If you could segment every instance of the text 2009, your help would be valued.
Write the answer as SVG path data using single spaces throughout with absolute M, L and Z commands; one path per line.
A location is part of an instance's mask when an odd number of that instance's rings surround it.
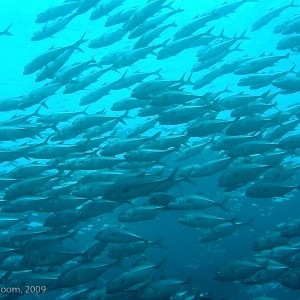
M 25 286 L 25 291 L 23 292 L 28 293 L 45 293 L 47 289 L 46 286 Z

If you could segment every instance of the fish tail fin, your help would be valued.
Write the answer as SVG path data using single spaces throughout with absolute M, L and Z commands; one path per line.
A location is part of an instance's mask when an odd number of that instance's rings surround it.
M 40 108 L 41 110 L 42 105 L 41 105 L 30 115 L 33 116 L 41 116 L 39 113 Z
M 157 269 L 158 267 L 158 269 L 162 267 L 166 262 L 167 261 L 167 257 L 165 257 L 167 256 L 163 257 L 161 261 L 160 260 L 156 266 Z
M 164 68 L 161 68 L 157 70 L 152 73 L 156 75 L 159 77 L 159 79 L 163 79 L 163 78 L 160 73 L 163 69 Z
M 270 95 L 271 91 L 269 91 L 271 90 L 267 91 L 260 95 L 260 98 L 265 98 Z
M 189 76 L 185 82 L 185 84 L 193 85 L 194 84 L 191 80 L 191 78 L 193 74 L 193 72 L 191 71 Z
M 187 280 L 183 283 L 186 285 L 192 285 L 192 277 L 189 277 L 188 280 Z
M 185 71 L 179 80 L 179 81 L 183 86 L 185 83 L 185 82 L 184 78 L 186 74 L 186 73 Z
M 212 135 L 212 137 L 210 139 L 207 144 L 214 144 L 215 143 L 216 135 Z
M 227 221 L 233 224 L 235 224 L 237 220 L 237 217 L 234 217 L 230 219 Z
M 278 101 L 273 102 L 275 103 L 271 103 L 271 107 L 275 109 L 279 112 L 280 112 L 280 111 L 277 106 L 278 102 Z
M 213 30 L 215 29 L 215 25 L 211 27 L 203 34 L 206 35 L 210 35 Z
M 170 24 L 170 27 L 178 27 L 178 24 L 175 22 L 178 20 L 176 20 Z
M 43 145 L 47 145 L 49 141 L 50 141 L 52 136 L 53 136 L 53 134 L 49 134 L 47 138 L 42 142 L 39 144 L 37 145 L 39 146 Z
M 117 258 L 115 262 L 112 263 L 112 266 L 114 266 L 126 271 L 128 271 L 127 267 L 125 267 L 124 262 L 124 257 L 122 256 L 118 258 Z
M 79 46 L 83 43 L 89 40 L 85 39 L 84 38 L 86 34 L 86 32 L 85 32 L 78 41 L 76 41 L 73 45 L 73 47 L 77 48 L 80 52 L 84 52 Z
M 167 8 L 171 10 L 171 11 L 175 11 L 177 10 L 172 7 L 172 5 L 173 5 L 175 1 L 174 0 L 170 2 L 165 5 L 162 6 L 162 8 Z
M 295 72 L 296 64 L 293 64 L 293 65 L 288 72 L 291 73 L 295 74 L 298 72 Z
M 21 221 L 27 224 L 30 223 L 29 219 L 33 213 L 34 212 L 31 212 L 27 215 L 23 217 L 25 218 L 21 218 L 20 221 L 21 223 Z
M 164 239 L 162 236 L 161 238 L 160 238 L 156 241 L 151 242 L 151 244 L 156 246 L 164 250 L 166 249 L 166 248 L 163 243 Z
M 134 118 L 129 115 L 130 111 L 131 110 L 126 110 L 123 115 L 119 116 L 123 119 L 125 118 L 129 119 L 133 119 Z
M 49 126 L 54 132 L 58 133 L 59 132 L 58 128 L 57 128 L 55 123 L 51 123 Z
M 240 48 L 240 47 L 242 43 L 242 41 L 238 43 L 232 50 L 233 51 L 244 51 L 244 50 Z
M 78 47 L 76 48 L 79 52 L 84 53 L 85 53 L 83 49 L 82 51 L 82 48 Z M 94 65 L 97 66 L 99 65 Z
M 76 233 L 77 235 L 77 231 L 75 230 L 71 231 L 73 232 L 69 232 L 71 233 L 66 237 L 69 238 L 74 241 L 77 242 L 76 238 L 75 237 Z
M 201 296 L 201 290 L 199 287 L 196 291 L 192 300 L 197 300 L 202 298 L 200 298 Z
M 47 109 L 49 109 L 49 107 L 46 103 L 47 99 L 43 100 L 40 104 L 42 104 L 40 105 L 46 108 Z
M 120 116 L 116 118 L 120 121 L 119 122 L 126 126 L 127 124 L 123 118 L 123 116 Z
M 170 40 L 170 38 L 167 39 L 160 44 L 159 44 L 154 47 L 158 48 L 162 47 L 163 48 L 167 45 Z M 153 53 L 155 53 L 154 51 Z
M 246 35 L 247 31 L 247 27 L 242 33 L 239 38 L 240 39 L 244 39 L 249 40 L 251 39 L 247 36 Z
M 238 39 L 238 31 L 239 33 L 238 29 L 232 38 L 233 39 Z
M 269 260 L 270 259 L 266 259 L 261 266 L 262 269 L 266 271 L 268 271 L 268 267 L 270 263 Z
M 12 36 L 14 35 L 9 31 L 11 27 L 13 24 L 12 22 L 3 32 L 3 35 Z
M 247 221 L 242 224 L 245 225 L 254 226 L 254 223 L 253 225 L 255 218 L 256 217 L 253 217 L 251 218 Z
M 127 74 L 129 69 L 127 69 L 122 76 L 118 81 L 120 81 L 124 79 Z
M 218 37 L 221 38 L 226 38 L 226 36 L 224 34 L 225 28 L 223 27 Z
M 217 203 L 219 204 L 217 205 L 225 211 L 229 213 L 230 211 L 226 205 L 229 199 L 227 196 L 221 203 Z
M 223 92 L 232 93 L 232 90 L 229 89 L 230 84 L 229 82 Z
M 154 135 L 149 138 L 149 140 L 154 140 L 158 138 L 158 136 L 159 138 L 162 132 L 160 131 L 158 131 L 158 132 L 154 134 Z
M 89 109 L 90 105 L 87 105 L 85 109 L 84 107 L 84 111 L 83 109 L 81 113 L 85 115 L 88 115 L 87 110 Z
M 179 167 L 176 167 L 169 176 L 168 179 L 168 181 L 174 181 L 176 178 L 177 174 L 179 170 Z
M 9 278 L 13 272 L 14 271 L 10 271 L 6 272 L 2 277 L 1 276 L 0 283 L 5 283 Z
M 116 133 L 119 131 L 116 129 L 115 130 L 114 129 L 108 137 L 109 138 L 115 138 L 116 137 Z
M 297 7 L 300 6 L 294 3 L 295 1 L 296 0 L 292 0 L 289 5 L 289 7 Z

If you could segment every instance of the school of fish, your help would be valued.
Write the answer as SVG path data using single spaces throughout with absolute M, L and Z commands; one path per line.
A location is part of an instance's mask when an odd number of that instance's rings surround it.
M 299 60 L 300 44 L 300 3 L 295 0 L 278 7 L 275 1 L 250 28 L 229 28 L 216 26 L 217 22 L 238 14 L 242 6 L 259 11 L 262 0 L 237 0 L 224 3 L 191 18 L 181 26 L 176 23 L 186 12 L 177 1 L 159 0 L 140 1 L 130 8 L 124 6 L 126 0 L 68 0 L 39 13 L 35 18 L 41 29 L 33 33 L 30 43 L 34 45 L 55 35 L 68 36 L 68 25 L 83 17 L 86 22 L 103 22 L 100 35 L 92 37 L 88 31 L 78 31 L 78 39 L 62 47 L 53 46 L 31 60 L 24 67 L 23 76 L 33 76 L 32 85 L 24 95 L 15 95 L 0 100 L 0 160 L 3 167 L 0 177 L 1 198 L 0 203 L 0 257 L 1 285 L 20 287 L 24 291 L 34 286 L 41 299 L 52 292 L 59 299 L 226 299 L 212 291 L 200 288 L 193 283 L 193 278 L 178 278 L 165 268 L 169 250 L 159 232 L 155 232 L 155 241 L 131 229 L 133 222 L 143 223 L 151 228 L 154 222 L 163 222 L 165 215 L 178 215 L 177 224 L 199 233 L 198 243 L 210 245 L 234 235 L 238 244 L 239 230 L 254 231 L 257 217 L 242 218 L 231 209 L 232 199 L 239 198 L 260 205 L 260 201 L 288 201 L 293 197 L 299 198 L 300 102 L 284 106 L 286 97 L 299 98 L 300 86 Z M 300 290 L 300 219 L 287 219 L 253 242 L 253 256 L 224 262 L 216 268 L 211 280 L 238 282 L 247 285 L 277 283 L 288 289 Z M 255 42 L 255 32 L 267 29 L 279 41 L 265 47 L 265 51 L 257 57 L 247 51 Z M 177 69 L 176 62 L 181 55 L 194 61 L 192 68 Z M 0 39 L 15 38 L 14 24 L 8 24 L 7 28 L 0 32 Z M 146 256 L 150 249 L 164 258 L 154 262 Z M 56 104 L 71 101 L 76 109 L 59 109 Z M 0 299 L 19 299 L 21 294 L 0 294 Z M 285 13 L 294 10 L 294 17 L 281 20 Z M 73 62 L 78 53 L 87 59 Z M 108 74 L 117 79 L 109 81 L 102 80 Z M 107 272 L 114 272 L 113 279 L 106 280 Z M 223 194 L 206 191 L 223 188 Z M 176 70 L 174 77 L 170 77 L 169 66 Z M 135 68 L 142 61 L 148 68 Z M 107 96 L 114 100 L 109 105 L 105 104 Z M 224 88 L 219 89 L 216 81 L 223 83 Z M 121 91 L 129 95 L 125 98 L 119 96 Z M 52 102 L 53 97 L 59 97 L 59 102 Z M 225 79 L 229 74 L 235 81 Z M 13 117 L 4 117 L 13 111 Z M 79 247 L 69 247 L 70 242 Z M 80 243 L 85 236 L 89 240 Z M 274 299 L 264 297 L 252 299 Z

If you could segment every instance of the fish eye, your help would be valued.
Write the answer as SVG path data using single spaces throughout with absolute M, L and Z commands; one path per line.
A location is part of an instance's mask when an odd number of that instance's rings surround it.
M 105 194 L 109 194 L 110 193 L 110 189 L 107 189 L 105 192 Z

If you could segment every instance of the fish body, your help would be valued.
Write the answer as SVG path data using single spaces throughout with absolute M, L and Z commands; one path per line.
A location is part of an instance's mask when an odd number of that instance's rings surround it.
M 202 210 L 217 206 L 225 210 L 227 210 L 227 209 L 224 204 L 225 203 L 220 203 L 210 199 L 197 194 L 191 194 L 193 195 L 188 195 L 173 199 L 168 205 L 167 208 L 173 210 Z
M 167 299 L 171 297 L 177 291 L 182 287 L 188 283 L 188 281 L 178 280 L 180 279 L 167 278 L 169 279 L 162 279 L 155 281 L 151 282 L 143 287 L 137 292 L 139 292 L 138 297 L 141 299 L 154 300 L 163 299 Z
M 63 17 L 69 14 L 78 7 L 79 3 L 75 1 L 74 2 L 70 1 L 72 2 L 66 2 L 56 6 L 48 8 L 48 9 L 38 14 L 36 18 L 35 23 L 45 23 L 49 21 L 53 20 L 60 17 Z
M 143 238 L 131 232 L 125 228 L 118 226 L 109 225 L 100 230 L 95 237 L 96 239 L 97 240 L 110 243 L 125 244 L 136 242 L 145 240 Z
M 255 198 L 264 198 L 281 197 L 285 196 L 288 193 L 294 190 L 300 189 L 300 187 L 299 186 L 291 185 L 278 184 L 265 182 L 260 182 L 262 183 L 257 183 L 250 186 L 246 192 L 245 196 Z
M 149 205 L 145 206 L 135 206 L 137 207 L 127 209 L 123 211 L 119 214 L 118 220 L 122 222 L 137 222 L 141 221 L 154 219 L 164 208 L 163 206 L 152 206 Z
M 184 177 L 200 177 L 209 176 L 217 173 L 223 170 L 229 166 L 233 161 L 233 159 L 229 157 L 223 157 L 225 158 L 221 158 L 209 161 L 200 165 L 193 165 L 185 167 L 180 170 L 179 169 L 178 175 Z
M 237 164 L 239 165 L 235 165 L 231 166 L 224 171 L 220 176 L 218 182 L 218 186 L 232 188 L 241 186 L 256 179 L 257 178 L 267 170 L 271 168 L 272 167 L 267 165 L 253 164 Z
M 65 287 L 69 287 L 76 286 L 83 283 L 96 280 L 99 276 L 108 270 L 113 266 L 113 264 L 91 263 L 84 263 L 86 264 L 81 264 L 78 266 L 74 265 L 76 266 L 71 267 L 62 273 L 58 278 L 58 282 L 57 286 L 61 288 Z
M 251 261 L 241 260 L 236 260 L 226 264 L 225 264 L 219 267 L 216 271 L 214 275 L 214 279 L 220 281 L 232 281 L 239 280 L 247 278 L 251 276 L 258 271 L 264 268 L 263 267 L 263 266 Z
M 39 41 L 52 36 L 62 30 L 66 27 L 66 25 L 70 23 L 72 19 L 74 19 L 76 15 L 74 14 L 71 15 L 63 18 L 62 18 L 56 21 L 51 24 L 46 23 L 41 30 L 34 33 L 31 39 L 31 41 Z
M 202 234 L 199 240 L 201 242 L 210 242 L 218 240 L 231 235 L 238 231 L 242 226 L 249 225 L 249 223 L 240 223 L 236 222 L 232 223 L 230 222 L 226 222 L 228 223 L 223 223 L 209 230 Z
M 124 0 L 105 0 L 107 1 L 102 1 L 96 5 L 96 6 L 90 16 L 90 20 L 95 20 L 100 18 L 110 13 L 119 6 L 121 6 L 124 2 Z
M 119 41 L 124 37 L 127 32 L 124 30 L 122 30 L 118 29 L 118 30 L 110 32 L 107 32 L 98 37 L 94 39 L 89 42 L 88 47 L 94 49 L 106 47 L 111 45 Z
M 288 4 L 278 8 L 275 8 L 269 11 L 256 21 L 252 26 L 252 31 L 256 31 L 265 26 L 274 19 L 278 17 L 282 12 L 288 8 L 298 6 L 294 4 L 294 1 L 290 1 L 292 2 Z
M 270 232 L 269 232 L 263 236 L 257 239 L 253 244 L 253 250 L 256 251 L 260 251 L 273 249 L 273 248 L 286 245 L 289 242 L 290 238 L 291 237 L 284 237 L 282 236 L 280 231 L 272 231 Z
M 288 54 L 280 56 L 263 56 L 251 59 L 240 64 L 234 72 L 235 74 L 239 75 L 243 75 L 255 73 L 259 71 L 272 66 L 276 63 L 282 59 L 284 59 L 289 58 L 290 54 L 289 52 Z
M 11 23 L 5 30 L 1 31 L 0 32 L 0 36 L 12 36 L 12 33 L 9 31 L 12 25 Z
M 214 227 L 226 222 L 231 222 L 232 224 L 235 220 L 234 218 L 232 219 L 228 219 L 217 217 L 212 215 L 204 214 L 206 213 L 191 212 L 193 213 L 186 214 L 179 218 L 178 221 L 180 224 L 191 227 L 202 228 L 207 228 Z
M 120 292 L 129 288 L 139 283 L 146 281 L 151 275 L 158 267 L 157 265 L 147 264 L 130 268 L 128 271 L 123 273 L 119 276 L 111 280 L 108 284 L 106 289 L 106 293 L 109 294 L 114 294 Z

